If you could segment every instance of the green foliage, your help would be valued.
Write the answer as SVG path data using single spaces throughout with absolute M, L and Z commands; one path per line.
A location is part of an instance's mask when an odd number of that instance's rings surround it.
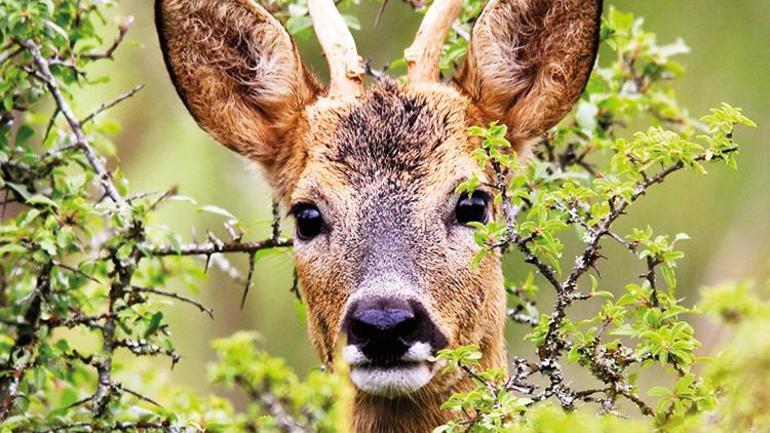
M 716 327 L 729 331 L 730 344 L 717 355 L 707 367 L 705 374 L 713 384 L 714 390 L 720 397 L 714 418 L 720 421 L 714 425 L 707 424 L 701 427 L 701 431 L 711 433 L 726 431 L 757 432 L 770 430 L 770 413 L 767 409 L 768 393 L 770 389 L 770 336 L 767 331 L 770 327 L 770 303 L 760 297 L 756 285 L 749 283 L 736 283 L 705 289 L 700 307 L 708 314 L 717 319 Z M 770 291 L 770 285 L 763 292 L 766 296 Z
M 510 372 L 478 371 L 480 352 L 474 346 L 439 353 L 448 370 L 461 368 L 478 386 L 453 396 L 443 407 L 458 414 L 458 419 L 436 432 L 699 431 L 706 432 L 767 431 L 770 352 L 768 306 L 747 283 L 707 289 L 699 309 L 682 306 L 677 294 L 676 268 L 684 254 L 676 248 L 686 235 L 668 236 L 648 227 L 618 232 L 615 224 L 648 190 L 684 169 L 705 175 L 708 164 L 723 163 L 735 169 L 738 150 L 733 129 L 738 125 L 755 126 L 740 110 L 725 104 L 697 120 L 677 104 L 670 82 L 684 71 L 671 57 L 688 51 L 683 41 L 661 46 L 634 16 L 609 8 L 602 31 L 606 54 L 572 115 L 543 139 L 534 158 L 518 158 L 506 139 L 506 127 L 496 124 L 469 129 L 483 145 L 473 154 L 493 184 L 500 218 L 477 226 L 476 241 L 484 248 L 477 260 L 494 250 L 514 251 L 533 268 L 524 282 L 507 284 L 512 320 L 532 328 L 525 338 L 533 347 L 528 357 L 515 358 Z M 98 29 L 115 27 L 108 16 L 110 0 L 0 0 L 0 208 L 0 432 L 62 431 L 144 431 L 189 432 L 298 431 L 345 432 L 351 393 L 342 376 L 315 371 L 302 380 L 282 361 L 260 350 L 256 335 L 243 333 L 213 343 L 219 359 L 209 370 L 213 385 L 242 390 L 248 403 L 238 411 L 227 398 L 203 397 L 168 385 L 141 360 L 164 355 L 172 366 L 179 360 L 163 310 L 171 303 L 184 303 L 211 315 L 203 304 L 168 288 L 182 286 L 194 291 L 203 277 L 202 264 L 185 256 L 211 257 L 225 251 L 250 256 L 246 290 L 258 259 L 290 244 L 275 227 L 270 240 L 248 241 L 252 228 L 224 209 L 206 204 L 198 209 L 224 219 L 225 241 L 211 234 L 203 241 L 189 243 L 156 220 L 155 211 L 169 201 L 197 204 L 173 191 L 130 194 L 125 178 L 106 169 L 104 158 L 114 158 L 112 139 L 120 127 L 101 115 L 112 103 L 88 112 L 77 106 L 77 91 L 104 79 L 90 74 L 91 64 L 111 57 L 131 25 L 130 19 L 117 23 L 117 38 L 104 38 Z M 687 320 L 702 311 L 734 327 L 735 339 L 702 370 L 694 328 Z M 616 242 L 640 260 L 625 288 L 603 287 L 597 271 L 604 242 Z M 468 1 L 445 46 L 441 61 L 442 72 L 447 75 L 466 52 L 467 35 L 484 2 Z M 311 33 L 305 0 L 263 2 L 300 40 Z M 583 319 L 570 315 L 572 303 L 600 299 L 594 315 Z M 555 292 L 554 306 L 539 306 L 535 299 L 549 285 Z M 483 185 L 478 175 L 458 188 L 469 193 Z M 575 260 L 566 260 L 567 244 L 583 248 Z M 359 25 L 353 16 L 345 18 L 352 29 Z M 127 99 L 139 89 L 133 89 L 113 102 Z M 629 420 L 616 415 L 637 415 L 645 419 Z M 625 125 L 643 125 L 641 133 Z
M 339 377 L 316 371 L 311 373 L 304 381 L 300 381 L 292 370 L 286 365 L 284 360 L 272 357 L 256 348 L 257 335 L 248 333 L 237 333 L 230 338 L 214 341 L 213 345 L 219 355 L 219 362 L 210 369 L 210 377 L 213 383 L 229 388 L 239 387 L 249 396 L 251 404 L 244 412 L 249 415 L 244 417 L 246 430 L 253 430 L 263 432 L 283 432 L 286 424 L 303 426 L 304 431 L 321 432 L 336 432 L 346 420 L 346 399 L 341 393 L 344 388 Z M 276 405 L 280 405 L 280 409 L 276 411 Z M 285 415 L 276 417 L 276 413 Z
M 687 169 L 706 175 L 705 163 L 721 162 L 735 169 L 738 146 L 734 140 L 735 126 L 757 126 L 734 107 L 725 104 L 700 119 L 692 119 L 678 105 L 669 81 L 683 72 L 670 56 L 688 51 L 682 40 L 670 46 L 658 46 L 654 35 L 644 31 L 640 20 L 611 8 L 601 29 L 613 61 L 596 69 L 574 113 L 546 137 L 533 158 L 519 159 L 506 139 L 506 126 L 493 123 L 486 128 L 472 127 L 469 132 L 483 143 L 474 156 L 493 185 L 495 203 L 503 209 L 496 220 L 478 225 L 476 240 L 483 249 L 477 260 L 497 249 L 518 250 L 556 295 L 550 314 L 540 314 L 535 299 L 539 290 L 532 273 L 522 285 L 508 285 L 512 301 L 511 319 L 533 328 L 524 339 L 533 343 L 533 358 L 514 358 L 515 371 L 507 378 L 495 372 L 474 372 L 473 350 L 446 351 L 440 356 L 451 365 L 466 369 L 478 386 L 469 392 L 454 395 L 445 407 L 471 416 L 436 430 L 441 432 L 566 431 L 531 425 L 539 410 L 555 411 L 553 400 L 568 411 L 581 405 L 596 404 L 605 417 L 587 419 L 596 425 L 587 431 L 604 431 L 601 422 L 616 423 L 623 399 L 653 421 L 649 424 L 639 424 L 640 431 L 696 431 L 702 419 L 718 405 L 718 387 L 712 378 L 697 374 L 699 340 L 684 315 L 698 314 L 696 310 L 682 306 L 676 295 L 676 265 L 684 256 L 676 244 L 689 238 L 686 234 L 656 235 L 651 227 L 620 233 L 614 227 L 633 203 L 674 173 Z M 616 242 L 640 259 L 641 282 L 629 282 L 624 291 L 600 289 L 599 271 L 602 246 L 607 242 Z M 606 297 L 592 318 L 572 320 L 568 310 L 574 302 Z M 581 367 L 590 378 L 579 381 L 597 384 L 581 390 L 565 379 L 564 361 Z M 746 317 L 759 304 L 744 291 L 735 310 L 722 311 L 723 316 Z M 671 380 L 659 380 L 660 385 L 639 382 L 638 377 L 649 369 L 671 373 Z M 553 426 L 565 423 L 581 423 L 581 415 L 553 415 Z M 457 190 L 470 193 L 485 183 L 476 176 L 459 186 Z M 566 245 L 578 242 L 582 252 L 572 261 L 564 259 Z M 730 296 L 713 292 L 707 304 L 732 305 Z M 644 132 L 629 132 L 623 125 L 653 123 Z M 537 374 L 546 379 L 545 387 L 531 378 Z M 747 412 L 760 409 L 754 404 Z
M 615 433 L 619 431 L 630 433 L 649 433 L 649 428 L 639 421 L 610 416 L 598 416 L 594 413 L 583 410 L 571 412 L 566 412 L 560 408 L 545 404 L 531 408 L 525 408 L 523 404 L 514 397 L 497 404 L 490 404 L 498 400 L 494 399 L 485 400 L 480 399 L 471 406 L 478 408 L 483 408 L 483 416 L 484 420 L 475 425 L 471 431 L 478 432 L 539 433 L 587 432 L 596 433 Z M 435 429 L 433 433 L 453 433 L 469 431 L 466 425 L 458 422 L 453 422 L 447 425 Z
M 129 194 L 126 180 L 106 170 L 103 158 L 115 156 L 111 138 L 120 129 L 100 113 L 137 92 L 139 87 L 82 116 L 75 95 L 79 88 L 99 82 L 87 72 L 93 63 L 110 58 L 130 27 L 131 19 L 119 22 L 117 39 L 106 45 L 97 29 L 108 22 L 103 15 L 113 2 L 101 1 L 0 1 L 0 90 L 3 101 L 0 118 L 0 162 L 3 218 L 0 227 L 0 348 L 0 431 L 112 431 L 117 430 L 202 431 L 201 425 L 221 424 L 231 431 L 239 426 L 230 405 L 219 398 L 200 400 L 176 390 L 162 395 L 190 409 L 190 413 L 159 406 L 151 389 L 137 389 L 116 377 L 140 369 L 131 359 L 162 356 L 169 358 L 172 367 L 179 361 L 163 311 L 172 301 L 186 303 L 209 315 L 212 311 L 193 299 L 168 289 L 172 284 L 194 290 L 202 277 L 201 265 L 193 260 L 166 256 L 183 255 L 180 237 L 154 221 L 153 212 L 168 201 L 191 201 L 172 192 Z M 277 236 L 260 244 L 244 244 L 249 228 L 224 211 L 233 239 L 226 244 L 256 257 L 259 252 L 288 243 Z M 209 257 L 226 243 L 211 235 L 202 248 Z M 149 371 L 137 383 L 160 380 Z M 204 212 L 217 209 L 203 206 Z

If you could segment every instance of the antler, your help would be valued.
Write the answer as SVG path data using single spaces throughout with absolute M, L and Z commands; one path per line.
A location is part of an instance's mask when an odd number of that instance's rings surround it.
M 405 50 L 405 58 L 408 68 L 408 80 L 412 83 L 439 81 L 439 69 L 438 64 L 443 44 L 447 36 L 448 31 L 461 12 L 463 4 L 463 0 L 436 0 L 425 15 L 413 44 Z
M 356 96 L 362 93 L 363 87 L 363 79 L 365 71 L 362 65 L 362 61 L 357 52 L 355 42 L 343 19 L 336 7 L 333 0 L 308 0 L 308 8 L 317 37 L 329 64 L 330 74 L 329 97 Z

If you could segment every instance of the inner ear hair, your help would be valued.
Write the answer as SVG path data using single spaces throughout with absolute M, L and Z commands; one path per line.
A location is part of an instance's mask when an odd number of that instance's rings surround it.
M 466 59 L 454 78 L 455 82 L 472 100 L 488 121 L 499 120 L 508 126 L 510 139 L 516 148 L 520 149 L 558 123 L 570 110 L 582 93 L 594 64 L 599 44 L 602 0 L 490 0 L 476 23 Z
M 225 146 L 242 155 L 267 164 L 274 159 L 285 133 L 291 129 L 302 107 L 314 100 L 322 92 L 319 83 L 303 66 L 291 37 L 275 18 L 253 0 L 156 0 L 156 22 L 161 46 L 166 64 L 177 91 L 188 109 L 200 126 Z

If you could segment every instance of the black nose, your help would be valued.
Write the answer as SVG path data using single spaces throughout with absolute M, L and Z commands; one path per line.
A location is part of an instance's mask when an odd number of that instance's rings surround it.
M 437 328 L 423 307 L 418 302 L 387 298 L 378 298 L 357 303 L 351 307 L 345 320 L 348 344 L 357 346 L 369 360 L 375 363 L 387 365 L 398 362 L 413 344 L 420 342 L 429 343 L 434 351 L 446 347 L 446 339 Z

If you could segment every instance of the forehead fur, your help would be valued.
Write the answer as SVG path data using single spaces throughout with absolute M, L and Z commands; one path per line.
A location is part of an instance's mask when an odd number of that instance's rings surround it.
M 367 96 L 365 100 L 340 118 L 335 135 L 334 146 L 328 149 L 325 156 L 354 181 L 355 177 L 396 176 L 407 173 L 414 177 L 423 177 L 430 168 L 429 161 L 443 159 L 449 149 L 442 144 L 451 143 L 455 145 L 458 137 L 465 130 L 465 112 L 463 102 L 460 97 L 449 94 L 437 95 L 430 91 L 404 91 L 391 82 L 386 82 Z
M 356 187 L 374 183 L 415 184 L 436 175 L 436 169 L 467 151 L 468 100 L 448 85 L 432 85 L 421 87 L 402 86 L 391 80 L 383 80 L 358 100 L 341 103 L 321 101 L 308 109 L 307 116 L 308 128 L 304 140 L 307 151 L 305 177 Z

